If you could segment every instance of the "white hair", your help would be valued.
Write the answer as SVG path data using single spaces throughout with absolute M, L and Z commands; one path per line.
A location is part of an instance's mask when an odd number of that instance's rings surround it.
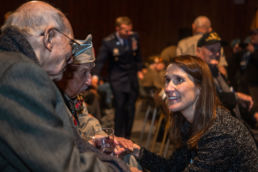
M 63 13 L 57 9 L 46 3 L 42 2 L 40 2 L 41 5 L 31 2 L 32 3 L 26 3 L 23 5 L 10 15 L 4 24 L 1 29 L 3 30 L 7 27 L 13 26 L 17 28 L 23 33 L 27 35 L 38 35 L 42 33 L 47 26 L 51 26 L 63 31 L 67 29 L 64 22 L 65 17 Z

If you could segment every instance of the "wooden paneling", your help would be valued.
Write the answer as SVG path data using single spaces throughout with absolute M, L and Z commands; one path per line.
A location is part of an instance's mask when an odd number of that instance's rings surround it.
M 114 31 L 114 21 L 117 16 L 126 15 L 130 17 L 133 21 L 135 30 L 140 33 L 142 52 L 143 56 L 146 57 L 150 55 L 160 53 L 161 49 L 165 47 L 168 42 L 175 43 L 178 41 L 178 32 L 180 28 L 191 28 L 191 25 L 194 18 L 200 15 L 206 15 L 211 19 L 214 30 L 218 32 L 222 37 L 225 40 L 229 41 L 236 37 L 244 38 L 247 34 L 250 28 L 252 18 L 255 14 L 255 10 L 258 6 L 258 0 L 244 0 L 245 4 L 238 5 L 234 4 L 234 0 L 159 0 L 161 1 L 153 0 L 49 0 L 49 2 L 63 11 L 70 20 L 74 29 L 75 37 L 83 39 L 88 33 L 92 33 L 95 46 L 97 52 L 103 38 Z M 3 16 L 7 11 L 15 9 L 22 3 L 27 1 L 17 0 L 1 0 L 0 13 L 0 23 L 3 24 Z

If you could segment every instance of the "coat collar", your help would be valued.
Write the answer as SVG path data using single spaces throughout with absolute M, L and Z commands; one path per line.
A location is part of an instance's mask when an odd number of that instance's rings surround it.
M 15 27 L 6 27 L 8 28 L 4 29 L 0 37 L 0 50 L 5 51 L 14 52 L 18 52 L 23 54 L 33 61 L 37 64 L 39 64 L 39 62 L 33 49 L 30 44 L 22 33 Z

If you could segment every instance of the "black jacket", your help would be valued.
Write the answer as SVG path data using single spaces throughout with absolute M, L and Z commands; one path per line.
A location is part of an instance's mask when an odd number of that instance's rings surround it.
M 153 172 L 182 171 L 215 171 L 213 172 L 222 171 L 251 171 L 255 172 L 258 171 L 258 151 L 252 136 L 250 134 L 247 129 L 240 121 L 235 118 L 225 109 L 218 109 L 216 118 L 212 125 L 211 125 L 200 139 L 198 143 L 198 149 L 189 149 L 185 146 L 175 151 L 169 159 L 165 159 L 158 156 L 144 149 L 141 150 L 141 155 L 139 159 L 141 165 L 145 168 Z M 187 140 L 187 135 L 186 133 L 182 133 L 183 136 L 186 136 L 183 140 Z M 189 127 L 189 125 L 185 125 L 185 127 Z M 189 131 L 185 129 L 184 131 Z
M 129 37 L 127 46 L 121 44 L 115 33 L 113 33 L 104 39 L 100 48 L 96 61 L 96 66 L 92 73 L 100 75 L 102 69 L 104 64 L 108 61 L 108 65 L 109 79 L 111 86 L 113 90 L 121 90 L 129 92 L 132 90 L 138 90 L 138 84 L 137 73 L 142 67 L 142 61 L 141 57 L 140 50 L 138 35 L 135 33 Z M 133 51 L 133 47 L 132 49 L 133 41 L 136 45 Z

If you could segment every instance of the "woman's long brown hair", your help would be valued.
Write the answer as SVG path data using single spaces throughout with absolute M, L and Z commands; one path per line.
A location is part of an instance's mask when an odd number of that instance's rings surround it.
M 186 143 L 189 148 L 193 148 L 196 147 L 199 140 L 216 116 L 216 108 L 217 102 L 215 89 L 214 87 L 212 75 L 208 66 L 203 60 L 194 56 L 186 55 L 184 56 L 177 56 L 172 59 L 171 63 L 176 65 L 182 69 L 193 78 L 193 80 L 196 86 L 200 87 L 200 94 L 195 109 L 193 122 L 191 124 L 190 137 Z M 186 120 L 180 112 L 176 112 L 172 114 L 172 120 L 171 131 L 172 141 L 176 143 L 176 147 L 180 147 L 183 143 L 181 133 L 181 129 L 186 121 Z

